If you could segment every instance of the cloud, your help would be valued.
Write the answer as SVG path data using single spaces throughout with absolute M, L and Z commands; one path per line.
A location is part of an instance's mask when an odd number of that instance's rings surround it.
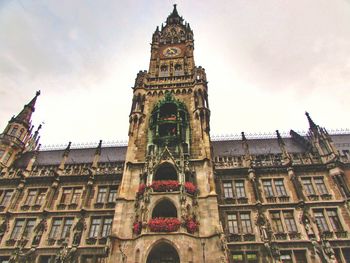
M 212 132 L 216 134 L 245 131 L 272 131 L 276 129 L 303 129 L 307 127 L 303 113 L 307 109 L 326 127 L 343 127 L 348 125 L 343 121 L 350 110 L 348 86 L 350 82 L 350 8 L 349 1 L 304 0 L 288 1 L 265 0 L 251 1 L 210 1 L 197 2 L 179 1 L 178 6 L 179 13 L 191 24 L 195 35 L 195 58 L 197 65 L 205 66 L 208 77 L 210 102 L 212 113 Z M 0 124 L 3 129 L 11 116 L 19 112 L 23 106 L 35 93 L 37 89 L 42 89 L 34 119 L 35 123 L 46 121 L 42 131 L 44 143 L 64 143 L 70 140 L 81 141 L 123 139 L 127 136 L 128 118 L 132 93 L 131 89 L 137 72 L 148 67 L 151 36 L 156 27 L 165 21 L 172 8 L 172 1 L 82 1 L 2 1 L 0 5 L 0 54 Z

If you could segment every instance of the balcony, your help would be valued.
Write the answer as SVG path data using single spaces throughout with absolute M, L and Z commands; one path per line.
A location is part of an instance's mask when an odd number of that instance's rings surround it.
M 147 225 L 148 225 L 149 230 L 152 232 L 175 232 L 179 230 L 181 223 L 177 218 L 167 217 L 157 217 L 149 220 Z

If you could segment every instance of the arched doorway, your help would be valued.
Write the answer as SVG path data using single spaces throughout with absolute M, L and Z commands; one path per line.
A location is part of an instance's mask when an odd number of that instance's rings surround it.
M 169 244 L 165 242 L 161 242 L 153 247 L 153 248 L 149 254 L 147 259 L 147 263 L 180 263 L 179 255 L 178 254 L 175 248 Z

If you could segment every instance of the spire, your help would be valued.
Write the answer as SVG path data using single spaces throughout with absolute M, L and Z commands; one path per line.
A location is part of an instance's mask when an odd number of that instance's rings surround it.
M 317 125 L 314 123 L 310 116 L 308 112 L 305 112 L 305 114 L 307 117 L 309 124 L 310 129 L 313 131 L 314 131 L 316 130 L 317 132 Z
M 26 126 L 29 127 L 31 123 L 31 116 L 32 114 L 35 110 L 35 106 L 37 98 L 40 94 L 40 91 L 37 91 L 35 96 L 29 103 L 25 105 L 22 111 L 15 117 L 10 120 L 10 122 L 17 122 L 21 123 Z
M 174 4 L 173 6 L 174 6 L 172 13 L 169 15 L 166 21 L 167 25 L 172 24 L 182 24 L 183 20 L 183 18 L 179 16 L 176 6 L 178 5 Z

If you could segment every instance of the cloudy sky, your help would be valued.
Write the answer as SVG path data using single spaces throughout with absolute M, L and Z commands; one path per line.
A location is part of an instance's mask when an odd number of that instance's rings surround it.
M 200 1 L 177 1 L 179 13 L 190 23 L 195 35 L 195 64 L 205 66 L 209 83 L 209 96 L 211 111 L 211 135 L 271 132 L 277 129 L 283 131 L 308 129 L 304 111 L 309 111 L 316 122 L 329 129 L 349 128 L 350 96 L 350 0 L 295 0 L 291 1 L 271 0 L 204 0 Z M 18 113 L 34 95 L 36 90 L 41 90 L 34 116 L 34 124 L 45 123 L 41 133 L 43 144 L 59 144 L 69 142 L 89 142 L 127 140 L 128 120 L 132 95 L 131 87 L 139 70 L 148 69 L 151 36 L 157 25 L 163 23 L 172 9 L 173 1 L 157 0 L 138 1 L 94 0 L 0 0 L 0 129 L 4 129 L 11 116 Z

